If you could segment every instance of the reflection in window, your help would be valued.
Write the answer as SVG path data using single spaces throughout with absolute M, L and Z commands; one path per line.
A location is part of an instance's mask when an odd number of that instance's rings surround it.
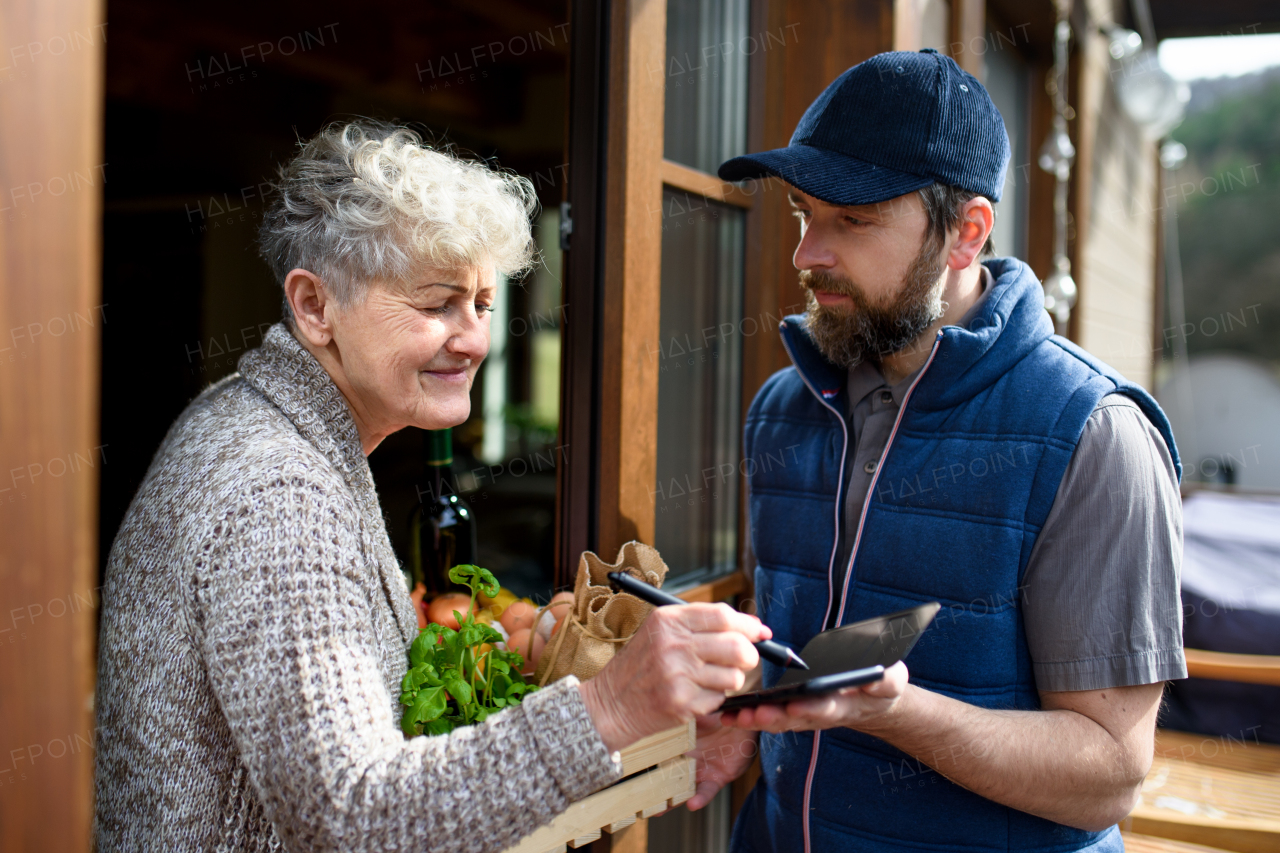
M 656 546 L 671 568 L 674 583 L 684 587 L 736 568 L 741 414 L 741 336 L 744 234 L 744 212 L 669 188 L 664 193 L 661 287 L 660 348 L 653 356 L 659 360 L 657 482 L 655 492 Z
M 750 4 L 737 0 L 672 0 L 668 3 L 667 30 L 664 155 L 667 159 L 713 174 L 723 161 L 746 152 L 747 53 L 750 49 L 748 12 Z
M 471 419 L 454 433 L 455 474 L 460 492 L 475 514 L 478 534 L 477 561 L 494 572 L 504 588 L 545 601 L 553 590 L 556 468 L 564 459 L 556 445 L 559 410 L 560 345 L 564 315 L 558 209 L 548 205 L 538 218 L 534 232 L 542 261 L 530 275 L 516 282 L 500 276 L 490 324 L 490 349 L 473 387 Z

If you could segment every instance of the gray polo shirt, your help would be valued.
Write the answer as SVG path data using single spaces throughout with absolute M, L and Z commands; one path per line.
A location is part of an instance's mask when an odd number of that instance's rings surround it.
M 1187 677 L 1182 642 L 1179 578 L 1182 549 L 1181 504 L 1176 472 L 1163 438 L 1129 397 L 1116 393 L 1103 398 L 1089 418 L 1060 485 L 1054 503 L 1031 554 L 1021 587 L 1025 631 L 1039 691 L 1076 691 L 1152 683 Z M 919 371 L 889 386 L 874 363 L 863 362 L 847 372 L 852 454 L 846 465 L 845 521 L 837 568 L 843 575 L 869 488 L 905 395 Z M 967 326 L 990 290 L 990 273 L 983 267 L 984 294 L 958 325 Z

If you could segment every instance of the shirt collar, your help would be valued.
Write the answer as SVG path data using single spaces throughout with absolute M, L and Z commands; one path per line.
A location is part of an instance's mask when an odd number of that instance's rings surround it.
M 919 369 L 892 386 L 888 385 L 877 365 L 866 359 L 848 370 L 847 387 L 849 413 L 867 396 L 887 387 L 892 393 L 895 405 L 901 406 L 906 393 L 919 372 Z M 991 273 L 984 265 L 980 265 L 980 283 L 982 291 L 978 298 L 966 313 L 955 325 L 966 327 L 978 313 L 991 290 L 991 286 L 994 280 Z

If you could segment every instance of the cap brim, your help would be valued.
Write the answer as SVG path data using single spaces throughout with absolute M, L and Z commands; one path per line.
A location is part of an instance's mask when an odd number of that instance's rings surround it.
M 837 205 L 863 205 L 886 201 L 929 186 L 935 182 L 932 178 L 885 168 L 846 155 L 807 145 L 792 145 L 788 147 L 729 159 L 719 167 L 718 174 L 722 180 L 733 182 L 770 176 L 776 177 L 820 200 Z

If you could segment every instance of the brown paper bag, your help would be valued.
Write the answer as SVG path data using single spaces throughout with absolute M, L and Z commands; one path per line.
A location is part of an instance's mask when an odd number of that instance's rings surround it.
M 626 593 L 614 593 L 606 575 L 612 571 L 625 571 L 654 586 L 660 587 L 669 569 L 654 548 L 634 540 L 622 545 L 616 563 L 606 564 L 596 553 L 588 551 L 582 554 L 575 583 L 573 608 L 539 660 L 535 675 L 538 684 L 542 686 L 571 674 L 585 681 L 598 673 L 632 635 L 654 606 Z

